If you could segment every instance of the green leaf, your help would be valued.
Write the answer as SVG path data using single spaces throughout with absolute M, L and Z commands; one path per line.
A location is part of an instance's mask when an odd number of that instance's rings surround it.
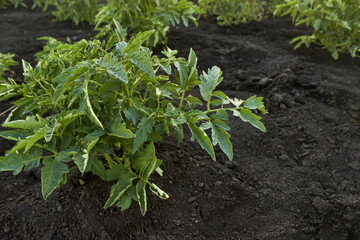
M 133 176 L 129 173 L 124 173 L 120 178 L 117 183 L 113 185 L 110 192 L 110 196 L 104 206 L 104 209 L 106 209 L 116 203 L 116 202 L 126 191 L 128 189 L 132 186 Z
M 175 62 L 174 64 L 177 69 L 175 76 L 176 76 L 176 80 L 177 80 L 182 89 L 186 89 L 189 76 L 188 74 L 189 70 L 186 63 L 184 62 Z
M 263 132 L 266 132 L 266 129 L 262 122 L 259 120 L 262 118 L 254 114 L 248 109 L 242 108 L 240 112 L 236 110 L 232 112 L 234 112 L 234 116 L 238 116 L 239 117 L 245 122 L 249 122 L 249 123 Z
M 191 109 L 193 109 L 197 106 L 195 105 L 201 105 L 203 104 L 200 99 L 196 98 L 198 97 L 192 97 L 194 96 L 190 95 L 185 99 L 189 105 Z
M 100 130 L 96 130 L 86 136 L 85 139 L 86 144 L 87 148 L 87 152 L 89 153 L 99 140 L 102 135 L 106 134 L 106 131 Z
M 76 111 L 72 111 L 70 112 L 66 111 L 63 116 L 60 115 L 58 119 L 57 117 L 57 120 L 61 125 L 63 128 L 67 126 L 80 116 L 84 114 L 80 113 L 81 114 L 76 113 Z
M 19 174 L 22 169 L 24 166 L 26 171 L 39 166 L 40 162 L 40 159 L 43 153 L 43 151 L 39 148 L 32 148 L 26 153 L 23 152 L 23 150 L 19 151 L 20 152 L 13 153 L 6 157 L 1 157 L 0 160 L 0 171 L 13 171 L 15 176 L 18 172 Z
M 127 194 L 123 194 L 116 204 L 117 207 L 121 208 L 121 211 L 124 211 L 128 209 L 131 205 L 132 198 Z
M 183 129 L 182 125 L 178 124 L 173 124 L 174 128 L 174 132 L 178 140 L 178 142 L 182 142 L 184 138 Z
M 259 110 L 264 114 L 266 114 L 266 112 L 264 104 L 262 100 L 264 99 L 261 97 L 251 96 L 253 97 L 248 98 L 244 104 L 244 108 L 245 107 L 249 109 L 255 109 Z
M 319 31 L 321 24 L 322 20 L 320 19 L 316 19 L 313 24 L 314 29 L 315 31 Z
M 72 140 L 70 136 L 68 135 L 64 135 L 62 138 L 60 146 L 61 151 L 62 151 L 66 150 L 69 146 Z
M 102 153 L 112 155 L 110 154 L 115 154 L 114 150 L 111 145 L 103 143 L 99 142 L 101 143 L 98 143 L 96 146 L 96 151 L 100 151 Z
M 151 63 L 151 58 L 148 57 L 144 51 L 139 51 L 134 53 L 133 53 L 130 58 L 130 61 L 143 71 L 146 72 L 149 76 L 154 78 L 155 76 L 155 75 L 152 62 Z
M 171 66 L 170 61 L 168 61 L 161 59 L 159 63 L 160 67 L 169 75 L 171 75 Z M 164 61 L 161 61 L 162 60 Z
M 126 117 L 129 121 L 131 121 L 134 126 L 137 126 L 139 121 L 143 116 L 141 112 L 132 107 L 128 108 L 130 109 L 124 111 L 124 113 Z
M 155 155 L 155 147 L 153 142 L 150 142 L 146 147 L 144 151 L 140 153 L 140 154 L 133 162 L 132 167 L 136 170 L 141 172 L 141 175 L 142 179 L 147 180 L 152 173 L 155 169 L 157 161 L 157 159 Z
M 95 154 L 90 154 L 90 171 L 95 175 L 100 177 L 101 179 L 106 180 L 106 173 L 105 168 L 102 162 L 97 158 Z
M 227 122 L 229 121 L 229 117 L 227 112 L 225 111 L 227 110 L 221 109 L 219 110 L 214 114 L 211 115 L 211 119 L 219 119 L 223 121 Z
M 118 43 L 117 42 L 115 49 L 114 53 L 115 53 L 116 56 L 121 56 L 123 52 L 123 50 L 127 45 L 127 43 L 123 41 Z
M 229 99 L 232 104 L 236 107 L 238 108 L 238 107 L 246 101 L 239 99 L 236 98 L 232 99 L 231 99 L 232 98 Z
M 66 162 L 70 162 L 72 160 L 68 155 L 69 151 L 70 151 L 72 150 L 70 149 L 67 151 L 63 151 L 58 154 L 56 158 L 57 161 Z
M 119 116 L 117 116 L 111 121 L 107 127 L 108 135 L 117 137 L 122 138 L 130 139 L 131 138 L 135 138 L 136 136 L 131 130 L 127 129 L 125 124 L 121 122 L 121 120 Z
M 196 70 L 197 62 L 198 60 L 194 51 L 192 50 L 194 49 L 190 49 L 190 50 L 188 58 L 188 68 L 190 69 L 189 76 L 189 80 L 191 80 L 194 76 L 196 74 Z
M 56 88 L 54 93 L 53 102 L 56 105 L 59 100 L 63 97 L 64 97 L 64 93 L 74 82 L 76 80 L 80 82 L 84 82 L 85 78 L 86 78 L 84 73 L 89 70 L 85 67 L 83 66 L 79 66 L 76 68 L 69 68 L 62 74 L 57 76 L 54 80 L 54 81 L 59 83 Z
M 226 103 L 229 101 L 229 97 L 224 93 L 220 91 L 215 91 L 214 93 L 213 91 L 213 96 L 214 96 L 225 101 L 223 102 Z
M 339 55 L 338 51 L 334 51 L 332 52 L 332 56 L 336 61 L 339 57 Z
M 50 126 L 46 125 L 45 128 L 45 133 L 44 138 L 46 142 L 50 142 L 52 138 L 54 132 L 59 126 L 60 128 L 60 123 L 59 123 L 55 120 L 53 124 L 51 125 L 53 126 Z
M 230 131 L 230 127 L 228 125 L 227 126 L 225 122 L 219 119 L 214 119 L 212 122 L 213 125 L 222 129 L 226 131 Z
M 75 153 L 72 158 L 73 158 L 73 160 L 78 167 L 81 173 L 82 173 L 86 172 L 88 164 L 88 160 L 89 156 L 87 150 L 82 150 L 78 149 L 74 151 L 76 152 Z
M 66 175 L 69 171 L 67 167 L 63 162 L 65 162 L 69 160 L 63 155 L 59 155 L 59 156 L 55 158 L 49 157 L 44 158 L 43 162 L 44 166 L 41 171 L 42 191 L 43 198 L 46 199 L 56 188 L 60 186 L 61 183 L 64 183 L 64 175 Z
M 212 136 L 213 144 L 215 147 L 218 143 L 223 152 L 226 154 L 230 161 L 234 160 L 233 159 L 233 148 L 232 144 L 230 140 L 230 135 L 223 129 L 222 129 L 215 125 L 213 125 L 212 128 Z
M 137 183 L 136 188 L 136 196 L 137 194 L 138 201 L 140 208 L 141 214 L 144 216 L 147 210 L 147 206 L 146 189 L 145 190 L 146 184 L 147 183 L 142 180 L 141 180 Z
M 204 131 L 211 128 L 212 126 L 213 125 L 209 122 L 205 122 L 200 125 L 200 129 Z
M 151 185 L 150 183 L 150 189 L 154 194 L 160 198 L 165 200 L 169 198 L 169 195 L 158 187 L 158 186 L 152 183 Z
M 200 76 L 201 84 L 199 84 L 200 92 L 202 97 L 205 101 L 209 102 L 213 91 L 222 80 L 221 76 L 223 74 L 222 73 L 219 67 L 215 66 L 214 66 L 210 69 L 208 69 L 208 73 L 205 72 Z
M 45 126 L 46 122 L 44 119 L 39 116 L 27 116 L 25 120 L 17 120 L 9 122 L 6 122 L 2 124 L 3 127 L 14 128 L 26 129 L 30 129 L 31 130 L 40 128 L 44 126 Z
M 150 117 L 143 117 L 137 127 L 138 128 L 135 134 L 136 136 L 134 140 L 133 139 L 132 154 L 133 154 L 137 151 L 144 142 L 146 142 L 149 135 L 152 131 L 154 124 L 154 120 Z
M 15 141 L 19 141 L 26 138 L 30 133 L 30 131 L 29 130 L 25 130 L 15 129 L 17 130 L 13 130 L 0 132 L 0 137 L 2 137 L 6 139 Z
M 123 175 L 129 174 L 128 173 L 128 171 L 121 165 L 115 165 L 115 166 L 111 168 L 106 170 L 106 180 L 108 181 L 112 181 L 118 179 Z
M 154 30 L 150 30 L 150 31 L 141 32 L 137 34 L 135 38 L 133 36 L 130 40 L 127 45 L 124 49 L 124 53 L 130 54 L 130 55 L 134 54 L 139 51 L 143 42 L 144 42 L 153 34 Z
M 120 34 L 122 38 L 125 38 L 127 35 L 126 29 L 123 28 L 119 22 L 114 19 L 116 18 L 113 18 L 113 22 L 114 22 L 116 27 L 116 31 Z
M 188 125 L 192 134 L 192 138 L 191 139 L 192 141 L 196 140 L 204 150 L 206 150 L 212 158 L 214 160 L 216 160 L 215 153 L 213 147 L 209 138 L 206 133 L 194 124 L 192 124 L 188 123 Z
M 38 131 L 28 139 L 27 138 L 27 142 L 24 153 L 25 153 L 38 141 L 43 138 L 44 138 L 46 129 L 44 128 L 42 128 Z
M 215 100 L 211 100 L 210 103 L 212 106 L 219 106 L 223 104 L 223 100 L 221 99 L 213 99 Z
M 88 88 L 88 79 L 86 79 L 86 83 L 83 88 L 83 90 L 85 94 L 84 99 L 86 103 L 85 105 L 87 110 L 87 115 L 91 121 L 92 121 L 102 129 L 104 129 L 104 128 L 102 124 L 96 115 L 92 107 L 90 100 Z M 81 109 L 79 109 L 80 112 L 78 113 L 82 113 Z
M 6 155 L 4 156 L 8 156 L 16 152 L 17 151 L 21 150 L 21 149 L 25 148 L 28 142 L 28 141 L 29 140 L 26 139 L 18 141 L 16 145 L 4 154 Z
M 104 58 L 99 61 L 98 62 L 99 66 L 105 68 L 108 73 L 118 79 L 127 84 L 128 82 L 128 77 L 125 68 L 125 66 L 117 61 L 116 59 L 110 59 L 108 56 L 110 55 L 106 55 Z

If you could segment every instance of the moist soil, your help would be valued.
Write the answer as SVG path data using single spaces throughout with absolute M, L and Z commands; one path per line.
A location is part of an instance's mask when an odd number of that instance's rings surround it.
M 0 239 L 32 239 L 36 240 L 81 239 L 150 239 L 293 239 L 360 240 L 360 61 L 342 54 L 337 62 L 332 59 L 330 53 L 317 47 L 301 48 L 294 52 L 289 42 L 292 38 L 306 33 L 305 29 L 293 28 L 290 18 L 276 18 L 234 27 L 219 27 L 213 19 L 200 20 L 198 28 L 179 26 L 171 29 L 168 44 L 170 48 L 179 50 L 179 56 L 187 56 L 190 48 L 194 48 L 199 60 L 199 70 L 206 70 L 215 64 L 223 69 L 224 80 L 219 88 L 230 96 L 245 99 L 251 95 L 263 96 L 268 113 L 262 118 L 268 132 L 263 133 L 234 117 L 230 121 L 232 140 L 234 147 L 234 160 L 230 162 L 217 146 L 217 162 L 213 161 L 198 145 L 188 140 L 179 144 L 171 137 L 156 145 L 158 159 L 164 159 L 164 177 L 154 176 L 154 181 L 171 196 L 168 200 L 161 200 L 149 194 L 147 214 L 143 217 L 135 203 L 128 210 L 123 212 L 116 208 L 106 210 L 102 208 L 107 199 L 112 182 L 103 182 L 98 177 L 87 174 L 83 176 L 75 171 L 70 173 L 68 183 L 57 190 L 45 201 L 41 196 L 40 168 L 14 176 L 9 172 L 0 173 Z M 64 41 L 68 36 L 72 41 L 94 36 L 91 26 L 76 26 L 70 22 L 54 22 L 50 12 L 20 8 L 0 10 L 0 52 L 16 53 L 16 60 L 25 59 L 35 65 L 34 54 L 41 50 L 45 42 L 36 40 L 37 36 L 51 36 Z M 17 81 L 22 81 L 21 66 L 16 66 L 10 74 Z M 0 149 L 1 154 L 14 143 L 1 140 Z M 11 106 L 10 102 L 2 102 L 0 110 L 4 111 Z M 81 178 L 86 184 L 79 184 Z M 0 120 L 4 121 L 6 113 Z

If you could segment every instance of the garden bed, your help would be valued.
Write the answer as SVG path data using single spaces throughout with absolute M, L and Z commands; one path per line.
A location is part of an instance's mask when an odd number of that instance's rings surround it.
M 219 88 L 229 96 L 245 99 L 251 95 L 263 96 L 268 113 L 263 119 L 267 130 L 265 134 L 239 120 L 231 119 L 230 124 L 235 158 L 231 163 L 218 148 L 216 163 L 199 146 L 189 141 L 178 144 L 175 139 L 167 139 L 157 145 L 157 158 L 164 160 L 164 176 L 156 180 L 157 185 L 171 195 L 167 201 L 150 196 L 148 213 L 143 217 L 135 203 L 125 213 L 114 207 L 108 210 L 103 209 L 112 183 L 103 182 L 97 177 L 90 174 L 83 176 L 78 172 L 70 172 L 68 184 L 57 190 L 45 201 L 41 195 L 40 169 L 24 172 L 16 176 L 11 173 L 0 173 L 0 239 L 194 239 L 360 239 L 360 61 L 343 55 L 336 62 L 327 51 L 316 48 L 302 48 L 294 52 L 288 41 L 306 31 L 292 27 L 290 18 L 276 18 L 234 27 L 219 27 L 211 19 L 199 21 L 199 28 L 179 26 L 171 29 L 168 42 L 170 48 L 179 50 L 180 55 L 187 56 L 191 47 L 197 53 L 201 71 L 217 64 L 223 71 L 224 79 Z M 35 64 L 33 55 L 42 49 L 44 42 L 37 41 L 35 37 L 50 36 L 65 40 L 68 36 L 72 41 L 90 37 L 94 34 L 89 26 L 76 27 L 72 22 L 52 22 L 52 13 L 21 8 L 0 10 L 0 52 L 16 54 L 16 60 L 24 59 Z M 21 66 L 16 66 L 12 74 L 16 81 L 21 81 Z M 11 142 L 1 140 L 1 155 L 10 146 Z M 8 101 L 0 104 L 0 110 L 4 111 L 12 105 Z M 82 186 L 79 178 L 86 182 Z

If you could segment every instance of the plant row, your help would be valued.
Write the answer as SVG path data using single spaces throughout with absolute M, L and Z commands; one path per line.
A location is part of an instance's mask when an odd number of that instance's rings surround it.
M 50 6 L 56 7 L 53 13 L 57 20 L 71 20 L 78 24 L 84 21 L 95 25 L 95 30 L 99 31 L 97 38 L 111 35 L 114 28 L 113 18 L 120 22 L 129 34 L 135 34 L 142 31 L 155 30 L 154 34 L 148 39 L 146 44 L 151 47 L 160 43 L 165 44 L 167 40 L 166 36 L 170 28 L 181 22 L 187 26 L 189 21 L 197 23 L 197 17 L 208 14 L 217 16 L 218 24 L 227 26 L 240 24 L 255 20 L 258 21 L 271 15 L 282 16 L 291 15 L 295 26 L 305 25 L 312 28 L 313 33 L 309 35 L 298 36 L 292 40 L 296 49 L 303 45 L 308 47 L 312 44 L 320 45 L 330 51 L 334 59 L 338 59 L 340 53 L 348 53 L 353 57 L 360 57 L 360 5 L 357 0 L 273 0 L 269 1 L 261 0 L 226 0 L 222 1 L 212 0 L 199 0 L 197 5 L 187 0 L 110 0 L 106 1 L 94 0 L 33 0 L 33 7 L 41 7 L 45 10 Z M 0 9 L 12 5 L 16 7 L 24 5 L 23 0 L 0 0 Z

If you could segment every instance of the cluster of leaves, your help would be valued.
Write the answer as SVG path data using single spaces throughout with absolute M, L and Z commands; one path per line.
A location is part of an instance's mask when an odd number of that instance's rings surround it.
M 3 76 L 5 72 L 9 70 L 11 66 L 14 66 L 18 64 L 14 59 L 13 61 L 14 54 L 6 54 L 0 53 L 0 101 L 2 101 L 18 95 L 17 90 L 18 92 L 18 86 L 14 80 L 10 78 L 6 79 L 5 80 Z
M 238 25 L 243 23 L 247 23 L 251 21 L 260 21 L 267 13 L 267 9 L 271 9 L 282 0 L 272 0 L 268 1 L 260 0 L 226 0 L 222 1 L 212 0 L 199 0 L 199 6 L 207 12 L 208 14 L 217 16 L 217 20 L 219 25 L 225 26 L 234 25 Z
M 303 45 L 309 47 L 311 43 L 317 44 L 322 46 L 331 52 L 334 59 L 338 59 L 339 53 L 344 52 L 350 53 L 352 57 L 358 57 L 360 50 L 360 5 L 358 0 L 285 0 L 285 3 L 278 5 L 275 14 L 281 13 L 281 15 L 290 15 L 292 18 L 295 25 L 298 26 L 302 24 L 313 27 L 313 35 L 308 35 L 300 36 L 293 39 L 291 43 L 296 43 L 295 48 L 296 49 Z
M 0 53 L 0 82 L 2 82 L 4 81 L 3 76 L 4 72 L 8 71 L 12 65 L 13 66 L 14 66 L 18 64 L 14 59 L 13 61 L 14 54 L 6 54 Z
M 54 6 L 56 10 L 52 11 L 52 13 L 56 18 L 56 20 L 61 21 L 72 20 L 77 26 L 81 22 L 87 22 L 93 24 L 96 15 L 101 5 L 100 5 L 98 0 L 35 0 L 34 6 L 43 6 L 43 10 L 46 10 L 50 6 Z
M 204 13 L 199 6 L 188 0 L 110 0 L 106 1 L 92 0 L 33 0 L 33 7 L 41 7 L 45 11 L 52 5 L 55 9 L 52 13 L 58 21 L 72 20 L 77 25 L 81 22 L 87 22 L 91 24 L 95 24 L 95 30 L 99 31 L 97 38 L 101 38 L 111 36 L 114 32 L 114 24 L 113 19 L 116 19 L 125 29 L 130 35 L 135 35 L 139 32 L 151 30 L 155 30 L 154 34 L 147 39 L 146 45 L 151 47 L 161 43 L 166 43 L 167 39 L 166 35 L 169 31 L 171 25 L 174 26 L 182 22 L 187 27 L 190 21 L 194 22 L 197 26 L 197 21 L 195 16 Z M 23 0 L 0 0 L 0 8 L 2 5 L 5 7 L 12 3 L 16 7 L 20 4 L 24 5 Z
M 25 0 L 0 0 L 0 9 L 4 9 L 9 7 L 12 6 L 16 8 L 20 6 L 20 5 L 22 6 L 26 6 L 23 1 Z
M 192 2 L 187 0 L 116 0 L 108 0 L 106 5 L 102 7 L 96 17 L 95 22 L 96 23 L 95 30 L 99 30 L 98 38 L 113 34 L 114 24 L 113 19 L 116 19 L 126 30 L 129 34 L 134 35 L 139 32 L 151 30 L 155 30 L 152 36 L 149 37 L 146 43 L 147 46 L 154 46 L 160 43 L 166 43 L 167 39 L 166 35 L 169 31 L 171 25 L 174 26 L 182 21 L 185 26 L 188 26 L 189 20 L 197 24 L 195 16 L 197 14 L 202 14 L 203 12 L 199 7 Z
M 150 176 L 156 172 L 162 176 L 160 166 L 163 162 L 155 156 L 155 142 L 161 141 L 164 134 L 176 136 L 180 143 L 184 138 L 183 126 L 187 126 L 191 133 L 191 140 L 196 141 L 215 160 L 214 146 L 219 145 L 221 150 L 232 160 L 233 151 L 229 133 L 229 112 L 265 132 L 265 128 L 260 119 L 253 111 L 266 112 L 261 98 L 254 96 L 246 100 L 231 99 L 222 92 L 214 90 L 222 79 L 220 69 L 215 66 L 199 75 L 197 69 L 197 57 L 191 49 L 187 60 L 176 56 L 176 51 L 169 49 L 163 52 L 163 59 L 153 55 L 151 51 L 142 45 L 155 31 L 141 32 L 126 42 L 124 30 L 116 21 L 117 30 L 112 38 L 118 41 L 104 42 L 82 40 L 73 44 L 59 42 L 50 38 L 45 54 L 38 54 L 39 61 L 35 68 L 23 60 L 24 76 L 24 83 L 18 87 L 19 99 L 14 102 L 16 108 L 10 113 L 3 126 L 11 129 L 0 133 L 1 137 L 17 142 L 0 160 L 0 171 L 12 171 L 17 175 L 22 169 L 28 170 L 41 165 L 42 194 L 45 199 L 59 186 L 66 183 L 69 168 L 76 165 L 81 173 L 91 172 L 106 181 L 116 181 L 103 208 L 115 205 L 125 210 L 129 207 L 132 201 L 138 202 L 142 215 L 147 211 L 147 189 L 164 200 L 169 196 L 155 184 Z M 188 93 L 195 88 L 199 89 L 201 98 L 206 102 L 206 110 L 202 111 L 196 108 L 204 102 Z M 206 133 L 211 131 L 211 140 Z M 171 78 L 173 71 L 175 79 Z
M 51 13 L 56 17 L 56 20 L 61 21 L 72 20 L 77 26 L 81 22 L 86 21 L 93 25 L 96 14 L 101 6 L 98 0 L 33 0 L 32 8 L 41 7 L 45 11 L 51 6 L 56 9 Z M 16 8 L 20 6 L 27 7 L 24 0 L 0 0 L 0 9 L 4 9 L 8 7 L 12 6 Z
M 25 0 L 0 0 L 0 9 L 4 9 L 8 7 L 13 6 L 14 8 L 18 8 L 19 6 L 26 7 L 27 7 L 27 3 L 26 5 Z M 43 9 L 46 10 L 48 6 L 54 3 L 56 1 L 54 0 L 33 0 L 33 3 L 32 8 L 38 7 L 42 7 L 43 5 Z

